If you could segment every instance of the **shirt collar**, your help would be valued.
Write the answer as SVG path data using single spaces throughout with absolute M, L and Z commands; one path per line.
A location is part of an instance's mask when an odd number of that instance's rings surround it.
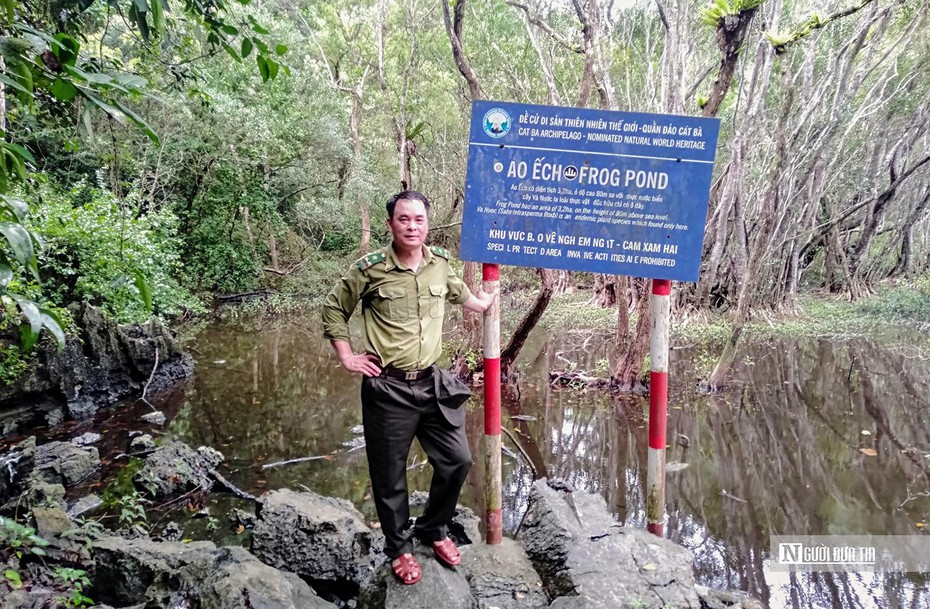
M 389 245 L 385 251 L 385 270 L 390 271 L 396 268 L 403 270 L 409 270 L 409 268 L 401 265 L 395 256 L 395 252 L 392 245 Z M 423 258 L 420 264 L 420 268 L 433 262 L 435 257 L 428 247 L 424 245 L 422 246 L 423 252 Z

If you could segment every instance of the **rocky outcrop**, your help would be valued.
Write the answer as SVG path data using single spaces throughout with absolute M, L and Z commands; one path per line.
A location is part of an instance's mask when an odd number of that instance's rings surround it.
M 383 560 L 383 537 L 369 528 L 360 512 L 347 500 L 326 497 L 310 492 L 297 492 L 285 489 L 271 492 L 260 500 L 252 541 L 252 551 L 256 556 L 269 565 L 296 573 L 318 585 L 356 591 L 370 580 L 378 563 Z
M 69 442 L 49 442 L 38 447 L 35 458 L 35 468 L 34 473 L 50 484 L 72 485 L 85 479 L 95 472 L 100 466 L 100 460 L 97 448 L 93 447 L 82 447 Z
M 468 581 L 462 572 L 444 567 L 433 557 L 432 550 L 416 544 L 413 552 L 422 568 L 422 579 L 414 585 L 404 585 L 393 575 L 388 562 L 383 563 L 367 586 L 362 590 L 357 601 L 358 609 L 435 609 L 439 606 L 443 609 L 474 609 L 476 605 Z
M 81 419 L 90 416 L 101 406 L 112 404 L 123 397 L 140 393 L 157 366 L 148 389 L 150 393 L 169 387 L 191 375 L 194 366 L 190 356 L 179 351 L 169 331 L 155 318 L 144 324 L 121 325 L 105 317 L 102 311 L 86 303 L 70 307 L 78 333 L 68 336 L 64 348 L 59 351 L 53 341 L 43 340 L 36 349 L 36 363 L 10 386 L 0 384 L 0 412 L 18 410 L 28 412 L 31 407 L 46 410 L 48 417 L 59 417 L 52 404 L 62 402 L 72 418 Z
M 26 513 L 35 506 L 63 504 L 65 496 L 65 484 L 71 484 L 92 474 L 100 465 L 96 449 L 84 449 L 64 442 L 56 442 L 37 447 L 35 437 L 30 437 L 14 446 L 5 454 L 0 456 L 0 514 Z
M 696 591 L 701 603 L 701 609 L 766 609 L 761 601 L 753 598 L 746 592 L 733 590 L 720 590 L 712 589 L 702 586 L 696 586 Z
M 0 578 L 0 608 L 42 606 L 62 590 L 53 573 L 56 566 L 73 566 L 90 571 L 93 588 L 84 592 L 96 601 L 116 607 L 280 608 L 441 609 L 592 609 L 626 607 L 653 609 L 760 609 L 763 605 L 742 592 L 705 589 L 694 584 L 689 550 L 643 531 L 625 529 L 614 520 L 602 498 L 537 481 L 531 491 L 529 508 L 517 537 L 490 547 L 481 543 L 478 520 L 468 508 L 458 508 L 449 532 L 461 549 L 462 564 L 452 569 L 437 561 L 429 544 L 414 543 L 423 578 L 414 587 L 401 584 L 382 552 L 383 538 L 348 501 L 305 492 L 278 489 L 259 499 L 256 515 L 234 509 L 229 516 L 238 533 L 252 527 L 252 552 L 238 547 L 218 548 L 210 542 L 179 543 L 182 527 L 169 522 L 156 541 L 141 527 L 119 532 L 126 536 L 98 538 L 99 531 L 77 527 L 63 508 L 64 487 L 94 471 L 96 450 L 57 441 L 38 447 L 31 437 L 0 457 L 0 499 L 6 499 L 6 513 L 31 514 L 29 524 L 47 541 L 45 562 L 26 553 L 16 568 L 28 575 L 29 590 L 14 590 Z M 223 481 L 215 469 L 224 456 L 210 448 L 193 449 L 171 441 L 150 454 L 133 482 L 157 495 L 173 494 Z M 416 493 L 412 503 L 417 506 L 424 498 Z
M 463 574 L 468 582 L 479 609 L 540 609 L 548 606 L 548 601 L 540 579 L 522 546 L 515 541 L 505 538 L 497 545 L 476 544 L 462 548 L 462 563 L 458 568 Z
M 225 459 L 221 453 L 210 447 L 201 447 L 195 450 L 183 443 L 171 441 L 163 445 L 147 456 L 141 469 L 134 475 L 133 480 L 137 487 L 156 497 L 168 495 L 198 488 L 210 489 L 213 482 L 212 471 Z
M 544 479 L 534 483 L 530 496 L 530 507 L 518 535 L 551 597 L 558 597 L 551 607 L 585 607 L 589 609 L 612 609 L 631 605 L 651 609 L 661 609 L 671 606 L 681 609 L 700 609 L 701 605 L 695 590 L 691 553 L 683 547 L 640 530 L 629 530 L 616 523 L 599 495 L 562 491 L 551 488 Z
M 5 454 L 0 455 L 0 504 L 22 493 L 27 483 L 27 479 L 34 469 L 37 449 L 35 437 L 30 437 L 15 445 Z
M 107 538 L 95 542 L 95 566 L 92 573 L 94 599 L 117 606 L 145 603 L 153 607 L 196 607 L 203 609 L 324 609 L 336 607 L 317 596 L 312 589 L 295 574 L 279 571 L 264 564 L 243 548 L 235 547 L 216 548 L 211 542 L 156 542 L 146 538 L 127 539 Z

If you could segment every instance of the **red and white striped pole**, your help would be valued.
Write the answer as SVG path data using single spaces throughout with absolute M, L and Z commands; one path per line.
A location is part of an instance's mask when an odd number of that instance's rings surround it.
M 486 508 L 485 519 L 487 544 L 500 544 L 502 540 L 502 497 L 501 428 L 501 377 L 500 354 L 500 297 L 497 297 L 484 314 L 483 326 L 484 378 L 485 448 L 485 490 Z M 492 293 L 499 288 L 499 264 L 482 264 L 483 288 L 486 293 Z
M 649 423 L 649 443 L 647 469 L 647 530 L 660 537 L 664 537 L 665 507 L 665 471 L 667 422 L 670 298 L 671 284 L 670 280 L 652 279 L 651 312 L 652 327 L 650 341 L 650 359 L 651 363 L 649 395 L 650 404 Z

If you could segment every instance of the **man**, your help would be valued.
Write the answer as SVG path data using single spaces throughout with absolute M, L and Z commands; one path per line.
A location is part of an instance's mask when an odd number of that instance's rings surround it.
M 387 201 L 387 227 L 392 236 L 392 245 L 363 258 L 354 264 L 328 295 L 323 308 L 324 336 L 330 340 L 342 366 L 351 372 L 363 374 L 361 394 L 365 440 L 374 500 L 385 539 L 385 553 L 392 562 L 392 570 L 404 584 L 415 584 L 423 573 L 412 553 L 412 542 L 404 533 L 409 517 L 406 462 L 414 436 L 418 439 L 434 470 L 426 509 L 415 525 L 414 536 L 432 544 L 437 560 L 453 568 L 461 561 L 457 548 L 448 537 L 447 528 L 471 462 L 461 405 L 440 402 L 449 373 L 434 366 L 441 353 L 441 337 L 445 300 L 477 312 L 485 312 L 497 295 L 480 292 L 476 298 L 450 268 L 445 249 L 426 246 L 429 203 L 425 195 L 406 189 Z M 364 353 L 355 353 L 349 343 L 347 323 L 360 300 L 364 325 Z

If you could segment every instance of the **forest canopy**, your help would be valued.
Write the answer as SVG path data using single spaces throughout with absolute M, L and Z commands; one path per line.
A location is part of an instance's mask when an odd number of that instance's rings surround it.
M 383 201 L 404 182 L 433 198 L 433 242 L 456 249 L 463 197 L 470 101 L 481 98 L 623 110 L 718 116 L 723 120 L 705 238 L 701 280 L 678 289 L 679 311 L 795 309 L 799 293 L 812 288 L 862 298 L 884 279 L 925 276 L 930 259 L 930 137 L 930 42 L 926 1 L 850 0 L 824 12 L 820 3 L 784 0 L 748 0 L 624 2 L 589 0 L 454 2 L 415 0 L 322 1 L 88 0 L 40 3 L 3 0 L 0 15 L 2 71 L 0 166 L 0 287 L 7 315 L 25 314 L 30 331 L 53 326 L 61 304 L 89 299 L 124 321 L 200 309 L 207 296 L 265 289 L 317 293 L 337 275 L 346 257 L 385 242 Z M 597 290 L 634 305 L 641 283 L 600 277 Z

